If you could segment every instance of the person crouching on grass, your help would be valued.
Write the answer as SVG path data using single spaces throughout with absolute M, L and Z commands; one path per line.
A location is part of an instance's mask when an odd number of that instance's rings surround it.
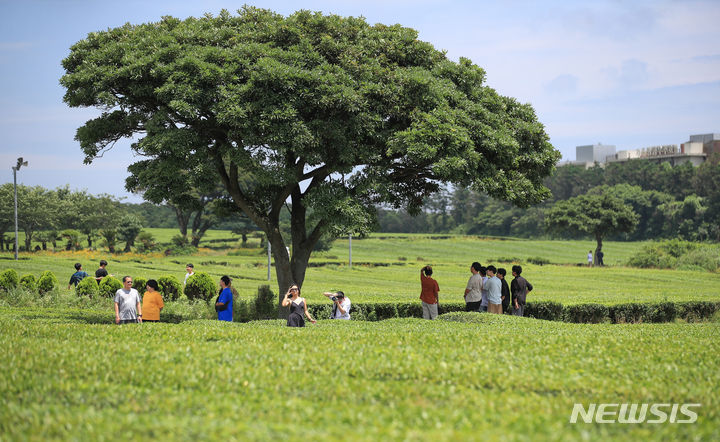
M 164 303 L 161 295 L 159 292 L 159 286 L 156 280 L 151 279 L 146 282 L 146 291 L 143 297 L 142 306 L 144 313 L 143 322 L 159 322 L 160 318 L 160 312 L 164 307 Z
M 133 279 L 129 276 L 124 276 L 122 280 L 123 284 L 123 288 L 117 290 L 114 298 L 115 318 L 116 324 L 121 324 L 142 322 L 142 312 L 140 296 L 136 289 L 132 288 Z
M 290 307 L 290 313 L 288 317 L 287 324 L 288 327 L 304 327 L 305 325 L 303 314 L 315 325 L 316 321 L 308 311 L 307 304 L 304 298 L 300 297 L 300 290 L 296 284 L 291 285 L 282 302 L 282 307 Z
M 495 276 L 496 270 L 495 266 L 489 265 L 486 270 L 487 278 L 485 282 L 485 287 L 488 292 L 488 313 L 502 314 L 502 285 L 500 279 Z

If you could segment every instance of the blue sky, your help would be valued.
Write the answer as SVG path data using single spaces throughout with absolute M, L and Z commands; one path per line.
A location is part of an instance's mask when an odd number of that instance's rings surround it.
M 660 144 L 677 144 L 687 141 L 690 134 L 720 132 L 720 1 L 698 1 L 454 1 L 406 0 L 322 1 L 277 1 L 248 2 L 255 6 L 268 8 L 287 16 L 299 8 L 351 16 L 364 16 L 369 23 L 400 24 L 418 30 L 420 38 L 445 51 L 453 61 L 464 55 L 487 71 L 488 85 L 502 93 L 533 104 L 555 147 L 568 159 L 575 159 L 575 145 L 603 142 L 624 150 Z M 67 56 L 70 46 L 91 32 L 130 23 L 156 21 L 165 14 L 180 18 L 237 9 L 244 3 L 220 0 L 204 1 L 0 0 L 0 183 L 13 181 L 11 167 L 20 155 L 29 161 L 29 167 L 20 171 L 18 181 L 27 185 L 41 185 L 52 188 L 68 184 L 72 188 L 127 197 L 127 201 L 138 202 L 142 199 L 123 190 L 127 166 L 134 161 L 128 142 L 120 143 L 90 166 L 83 165 L 83 154 L 74 139 L 75 129 L 97 113 L 91 109 L 70 109 L 61 102 L 64 91 L 57 82 L 63 73 L 60 61 Z

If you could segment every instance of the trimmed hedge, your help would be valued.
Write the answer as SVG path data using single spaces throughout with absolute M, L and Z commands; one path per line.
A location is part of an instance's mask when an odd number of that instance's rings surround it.
M 121 281 L 113 276 L 107 276 L 102 278 L 99 285 L 99 292 L 100 296 L 108 298 L 114 298 L 116 292 L 124 286 Z
M 575 323 L 656 323 L 669 322 L 680 319 L 690 322 L 696 322 L 711 319 L 716 312 L 720 311 L 720 302 L 710 301 L 688 302 L 663 302 L 654 304 L 632 303 L 609 306 L 598 304 L 580 304 L 565 306 L 556 302 L 541 301 L 527 304 L 525 310 L 525 316 L 537 319 Z M 351 320 L 375 321 L 399 317 L 409 317 L 422 318 L 422 308 L 420 303 L 353 303 L 351 307 Z M 307 307 L 316 319 L 330 319 L 332 308 L 330 303 L 313 303 Z M 465 303 L 440 303 L 439 314 L 465 311 Z
M 134 277 L 133 280 L 132 288 L 136 289 L 141 296 L 145 293 L 146 289 L 147 279 L 140 277 Z
M 182 287 L 178 280 L 175 276 L 171 275 L 165 275 L 167 276 L 162 276 L 157 279 L 159 290 L 162 295 L 163 301 L 166 302 L 176 301 L 182 291 Z
M 37 286 L 39 294 L 42 295 L 49 292 L 54 290 L 58 287 L 59 283 L 57 278 L 53 272 L 49 271 L 44 271 L 38 280 Z
M 19 285 L 24 289 L 29 292 L 37 292 L 37 280 L 35 276 L 31 274 L 26 274 L 20 278 Z
M 7 269 L 0 274 L 0 289 L 7 291 L 17 288 L 19 281 L 19 275 L 15 269 Z
M 185 295 L 191 300 L 201 300 L 208 302 L 215 296 L 217 296 L 218 290 L 218 286 L 208 274 L 204 272 L 197 272 L 188 278 L 184 291 Z
M 99 294 L 99 288 L 96 279 L 89 276 L 82 279 L 77 285 L 75 289 L 77 297 L 81 297 L 86 296 L 86 297 L 93 298 Z

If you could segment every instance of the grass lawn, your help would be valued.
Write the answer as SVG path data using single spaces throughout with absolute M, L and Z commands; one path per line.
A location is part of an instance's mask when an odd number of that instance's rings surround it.
M 454 314 L 464 322 L 400 319 L 377 322 L 325 321 L 304 329 L 288 329 L 279 321 L 260 321 L 247 324 L 190 321 L 179 324 L 93 325 L 94 311 L 0 307 L 0 440 L 93 440 L 138 439 L 284 440 L 294 438 L 314 440 L 601 440 L 720 439 L 720 402 L 716 394 L 720 379 L 720 328 L 718 323 L 610 325 L 571 324 L 501 316 Z M 568 423 L 575 403 L 587 406 L 592 403 L 699 403 L 697 423 L 602 424 Z

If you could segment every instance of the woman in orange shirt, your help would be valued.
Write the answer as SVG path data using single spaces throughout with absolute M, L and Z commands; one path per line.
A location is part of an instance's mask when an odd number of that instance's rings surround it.
M 159 292 L 159 287 L 157 281 L 153 279 L 149 279 L 146 284 L 146 291 L 143 297 L 142 309 L 144 314 L 143 318 L 143 322 L 158 322 L 160 318 L 160 311 L 164 308 L 164 303 L 161 295 Z

